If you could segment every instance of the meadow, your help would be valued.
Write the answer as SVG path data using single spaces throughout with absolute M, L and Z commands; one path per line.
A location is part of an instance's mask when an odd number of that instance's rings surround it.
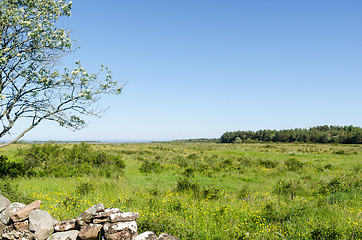
M 166 142 L 160 143 L 114 144 L 72 144 L 46 145 L 14 144 L 0 150 L 4 166 L 10 166 L 1 172 L 0 192 L 11 200 L 27 203 L 40 199 L 42 203 L 41 208 L 51 213 L 58 220 L 75 218 L 86 209 L 95 204 L 102 203 L 109 207 L 117 207 L 124 211 L 139 212 L 140 216 L 138 220 L 139 232 L 151 230 L 157 233 L 166 232 L 184 239 L 362 239 L 362 145 L 275 143 L 251 143 L 231 144 L 209 143 Z M 71 157 L 51 157 L 54 152 Z

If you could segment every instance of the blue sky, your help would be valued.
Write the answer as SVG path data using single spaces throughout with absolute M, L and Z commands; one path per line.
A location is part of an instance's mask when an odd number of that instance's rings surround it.
M 73 0 L 72 16 L 62 23 L 73 31 L 72 36 L 82 48 L 64 59 L 64 67 L 69 66 L 75 60 L 80 60 L 89 71 L 96 72 L 101 64 L 107 65 L 112 71 L 114 79 L 127 83 L 122 95 L 106 97 L 98 104 L 111 107 L 102 119 L 88 118 L 89 125 L 84 129 L 74 132 L 51 123 L 43 123 L 25 136 L 24 140 L 98 140 L 109 141 L 142 140 L 163 140 L 207 137 L 216 138 L 226 131 L 246 130 L 305 128 L 320 125 L 351 125 L 362 126 L 362 80 L 362 1 L 352 1 L 286 1 L 197 0 L 111 0 L 107 1 Z

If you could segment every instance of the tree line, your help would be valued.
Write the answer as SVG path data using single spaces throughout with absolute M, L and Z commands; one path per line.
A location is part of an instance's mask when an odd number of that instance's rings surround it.
M 302 129 L 300 128 L 284 130 L 269 130 L 247 131 L 242 131 L 226 132 L 221 136 L 220 141 L 222 143 L 255 142 L 288 142 L 317 143 L 335 143 L 354 144 L 358 144 L 362 143 L 362 128 L 353 126 L 331 126 L 326 125 L 320 126 L 312 127 L 308 129 Z

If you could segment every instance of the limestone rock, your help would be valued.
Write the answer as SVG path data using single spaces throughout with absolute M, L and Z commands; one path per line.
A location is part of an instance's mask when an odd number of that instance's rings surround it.
M 123 230 L 125 231 L 118 232 L 111 234 L 106 234 L 105 232 L 105 240 L 129 240 L 133 239 L 136 235 L 134 232 L 127 230 Z
M 119 212 L 121 213 L 116 213 L 112 214 L 109 216 L 110 222 L 123 222 L 132 221 L 136 219 L 137 218 L 139 218 L 139 214 L 138 213 L 130 212 Z
M 28 219 L 29 214 L 32 210 L 37 209 L 40 207 L 41 202 L 42 201 L 38 200 L 34 202 L 33 202 L 26 206 L 10 214 L 10 218 L 15 222 L 23 221 L 27 219 Z
M 104 224 L 104 231 L 109 233 L 113 233 L 122 231 L 126 229 L 129 229 L 135 232 L 137 232 L 137 223 L 134 221 L 130 221 L 132 222 L 126 222 L 108 223 Z
M 130 222 L 126 222 L 108 223 L 104 224 L 103 228 L 105 233 L 105 239 L 108 240 L 120 240 L 118 239 L 126 240 L 130 240 L 137 236 L 137 224 L 134 220 Z
M 61 232 L 76 229 L 77 227 L 76 225 L 77 219 L 71 219 L 69 220 L 59 221 L 54 224 L 54 230 L 58 232 Z
M 50 232 L 48 229 L 41 229 L 43 230 L 39 230 L 35 232 L 34 233 L 34 239 L 37 240 L 45 240 L 53 233 L 52 229 Z
M 107 218 L 111 215 L 117 213 L 122 213 L 122 211 L 120 209 L 116 208 L 108 208 L 98 211 L 92 215 L 92 218 Z
M 44 240 L 48 238 L 54 230 L 53 226 L 55 222 L 56 222 L 48 212 L 41 210 L 37 209 L 32 211 L 31 211 L 29 215 L 29 230 L 34 231 L 34 236 L 36 240 Z
M 13 224 L 16 229 L 19 230 L 19 231 L 28 229 L 29 225 L 29 224 L 28 220 L 23 221 L 15 222 Z
M 15 240 L 19 239 L 24 240 L 33 240 L 34 236 L 33 233 L 28 230 L 20 230 L 22 231 L 17 230 L 12 226 L 6 226 L 8 227 L 4 228 L 1 240 Z
M 98 211 L 104 210 L 104 205 L 101 203 L 98 204 L 93 206 L 88 209 L 83 213 L 80 215 L 79 215 L 77 219 L 85 222 L 91 222 L 92 215 Z
M 95 218 L 97 219 L 92 219 L 92 223 L 97 224 L 101 224 L 107 222 L 109 222 L 109 219 L 107 218 L 100 218 L 102 219 Z
M 1 195 L 0 196 L 0 212 L 2 211 L 11 204 L 10 200 L 9 200 L 5 197 Z
M 76 224 L 76 228 L 79 229 L 87 225 L 88 224 L 84 221 L 79 219 L 77 219 Z
M 99 234 L 103 226 L 104 225 L 98 224 L 90 224 L 80 229 L 78 237 L 83 240 L 96 240 L 100 239 L 100 238 Z
M 76 240 L 79 232 L 78 230 L 69 230 L 71 231 L 59 232 L 55 233 L 50 236 L 47 240 Z
M 18 211 L 20 209 L 25 207 L 27 205 L 23 205 L 25 204 L 15 202 L 11 204 L 3 210 L 0 214 L 0 219 L 3 224 L 8 225 L 10 221 L 10 215 L 14 212 Z
M 161 233 L 159 236 L 158 240 L 180 240 L 180 239 L 167 233 Z
M 154 232 L 150 231 L 147 231 L 139 235 L 132 239 L 135 240 L 156 240 L 158 239 L 156 234 Z
M 4 228 L 8 226 L 4 224 L 0 221 L 0 236 L 1 236 Z

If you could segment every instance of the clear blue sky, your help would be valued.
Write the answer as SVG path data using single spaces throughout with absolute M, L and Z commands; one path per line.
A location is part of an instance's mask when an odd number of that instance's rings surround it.
M 89 71 L 96 72 L 101 64 L 109 65 L 115 79 L 127 83 L 122 95 L 103 98 L 99 105 L 111 107 L 102 119 L 91 118 L 86 129 L 75 132 L 59 127 L 55 124 L 42 124 L 27 134 L 24 140 L 163 140 L 207 137 L 216 138 L 226 131 L 245 130 L 307 128 L 318 125 L 349 125 L 362 126 L 362 1 L 355 0 L 347 1 L 322 0 L 318 1 L 256 0 L 251 1 L 233 0 L 123 0 L 96 1 L 89 0 L 73 0 L 72 16 L 63 24 L 71 29 L 81 48 L 64 60 L 65 67 L 78 58 Z

